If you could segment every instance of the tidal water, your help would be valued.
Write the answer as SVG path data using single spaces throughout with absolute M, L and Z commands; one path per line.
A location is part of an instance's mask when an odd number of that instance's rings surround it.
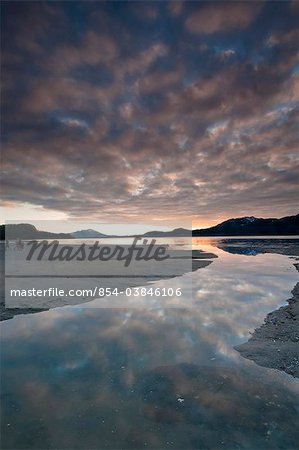
M 292 257 L 299 253 L 298 241 L 280 239 L 281 253 L 260 253 L 251 243 L 239 245 L 233 239 L 221 246 L 218 239 L 193 239 L 193 247 L 218 255 L 209 266 L 173 279 L 154 282 L 151 286 L 181 288 L 182 296 L 177 298 L 145 297 L 123 298 L 119 308 L 103 308 L 100 300 L 73 307 L 65 307 L 31 315 L 21 315 L 1 323 L 1 365 L 2 449 L 165 449 L 169 448 L 190 449 L 297 449 L 299 440 L 299 381 L 282 372 L 258 366 L 235 351 L 233 346 L 246 342 L 255 328 L 260 326 L 268 313 L 285 304 L 299 278 Z M 183 238 L 170 241 L 173 246 L 189 246 Z

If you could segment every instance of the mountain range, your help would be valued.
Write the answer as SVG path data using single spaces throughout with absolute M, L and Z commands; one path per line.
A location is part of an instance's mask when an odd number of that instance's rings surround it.
M 55 233 L 44 231 L 37 230 L 35 226 L 31 224 L 25 223 L 21 223 L 19 224 L 8 224 L 0 226 L 0 240 L 4 240 L 5 238 L 9 240 L 13 240 L 21 238 L 25 240 L 44 239 L 70 239 L 72 238 L 71 234 L 65 233 Z
M 253 216 L 249 217 L 235 218 L 230 219 L 210 228 L 190 230 L 182 228 L 177 228 L 171 231 L 164 232 L 160 231 L 150 231 L 141 236 L 148 237 L 180 237 L 195 236 L 268 236 L 299 235 L 299 214 L 296 215 L 284 217 L 279 219 L 273 218 L 257 218 Z M 7 239 L 53 239 L 94 238 L 104 238 L 113 237 L 91 229 L 81 230 L 71 233 L 53 233 L 45 231 L 38 231 L 34 225 L 24 223 L 22 224 L 9 224 L 0 226 L 0 239 L 5 240 L 5 231 Z
M 85 230 L 81 230 L 71 233 L 72 237 L 77 238 L 102 238 L 109 237 L 108 235 L 98 232 L 95 230 L 91 229 L 87 229 Z
M 249 236 L 284 235 L 299 235 L 299 214 L 296 215 L 285 217 L 279 219 L 273 218 L 269 218 L 265 219 L 252 216 L 251 217 L 233 218 L 225 221 L 215 226 L 209 228 L 192 230 L 192 236 Z M 154 231 L 145 233 L 144 236 L 151 237 L 169 237 L 190 236 L 191 230 L 182 228 L 178 228 L 168 232 Z
M 277 235 L 299 235 L 299 214 L 296 215 L 284 217 L 279 219 L 273 218 L 262 219 L 264 218 L 249 217 L 235 218 L 227 220 L 215 226 L 206 229 L 192 230 L 192 236 L 254 236 Z

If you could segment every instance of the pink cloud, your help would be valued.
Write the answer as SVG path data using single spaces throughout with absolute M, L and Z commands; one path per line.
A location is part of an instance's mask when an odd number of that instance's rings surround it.
M 221 2 L 217 3 L 214 3 L 201 7 L 195 12 L 188 17 L 185 24 L 188 31 L 194 33 L 211 34 L 216 32 L 236 30 L 248 27 L 258 14 L 261 8 L 261 4 L 256 2 L 252 3 L 248 2 Z

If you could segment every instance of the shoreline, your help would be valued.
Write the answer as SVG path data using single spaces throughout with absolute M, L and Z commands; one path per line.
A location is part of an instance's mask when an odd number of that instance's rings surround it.
M 262 325 L 256 328 L 249 340 L 242 344 L 235 346 L 234 349 L 239 352 L 242 357 L 252 360 L 257 364 L 264 367 L 280 370 L 294 377 L 299 378 L 299 356 L 298 352 L 299 336 L 299 281 L 291 291 L 293 296 L 287 300 L 288 304 L 268 313 Z M 5 308 L 4 293 L 4 283 L 2 283 L 2 290 L 0 302 L 0 321 L 12 319 L 15 315 L 22 315 L 33 314 L 50 310 L 64 305 L 53 304 L 53 306 L 43 305 L 40 309 L 27 307 L 21 308 Z M 192 271 L 203 268 L 211 264 L 216 255 L 198 250 L 193 251 Z M 278 253 L 287 255 L 299 261 L 298 255 L 293 246 L 290 248 L 282 246 L 272 248 L 268 245 L 263 245 L 262 248 L 254 248 L 255 254 L 262 253 Z M 221 249 L 231 253 L 243 253 L 242 245 L 238 244 L 234 247 L 223 245 Z M 73 305 L 90 302 L 95 299 L 89 299 L 71 302 Z M 1 278 L 4 282 L 4 264 L 2 264 Z M 294 265 L 299 272 L 299 262 L 295 262 Z M 134 282 L 129 284 L 140 286 L 140 282 Z M 66 304 L 70 305 L 70 301 Z
M 129 287 L 139 287 L 148 285 L 150 282 L 170 279 L 174 277 L 183 275 L 183 274 L 192 270 L 192 272 L 206 267 L 211 264 L 217 255 L 200 250 L 196 250 L 192 252 L 191 266 L 188 266 L 188 262 L 179 266 L 177 265 L 180 258 L 173 258 L 175 264 L 172 268 L 174 275 L 170 273 L 161 273 L 158 277 L 149 275 L 139 276 L 137 268 L 136 277 L 132 274 L 127 276 L 116 279 L 114 277 L 108 278 L 95 277 L 91 278 L 86 274 L 85 278 L 79 277 L 79 282 L 80 288 L 84 288 L 93 290 L 99 283 L 104 288 L 124 290 Z M 11 302 L 11 307 L 6 308 L 5 297 L 5 288 L 4 253 L 2 248 L 1 281 L 0 306 L 0 321 L 8 320 L 13 318 L 17 315 L 22 315 L 33 314 L 48 311 L 58 307 L 69 306 L 73 306 L 91 302 L 98 297 L 68 297 L 43 299 L 39 308 L 34 307 L 27 301 L 26 297 L 16 298 L 16 302 Z M 62 278 L 57 278 L 53 272 L 52 283 L 54 279 L 58 287 L 65 288 L 65 282 L 75 282 L 76 278 L 71 279 L 68 275 Z M 27 280 L 24 278 L 24 287 Z M 17 305 L 14 308 L 14 303 Z M 187 261 L 185 259 L 180 261 Z
M 243 357 L 253 361 L 260 366 L 279 370 L 299 379 L 299 281 L 291 292 L 293 296 L 287 300 L 288 305 L 282 307 L 269 313 L 264 320 L 264 324 L 255 330 L 251 337 L 247 342 L 234 347 Z M 299 263 L 295 263 L 294 265 L 299 272 Z

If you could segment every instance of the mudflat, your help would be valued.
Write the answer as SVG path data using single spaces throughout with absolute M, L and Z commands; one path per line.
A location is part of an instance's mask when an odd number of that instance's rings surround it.
M 268 314 L 263 325 L 255 330 L 251 338 L 245 343 L 234 348 L 244 357 L 254 361 L 260 366 L 277 369 L 285 372 L 295 377 L 299 378 L 299 283 L 297 283 L 292 291 L 293 297 L 287 300 L 288 304 Z M 299 272 L 299 265 L 297 262 L 295 266 Z

